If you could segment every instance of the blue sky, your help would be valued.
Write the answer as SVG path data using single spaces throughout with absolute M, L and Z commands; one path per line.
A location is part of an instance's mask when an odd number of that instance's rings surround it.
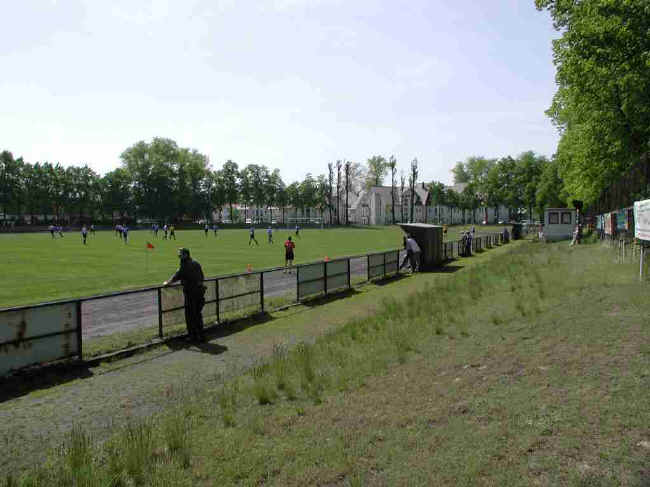
M 240 164 L 257 163 L 280 169 L 286 182 L 326 172 L 328 162 L 342 159 L 363 162 L 373 154 L 394 155 L 403 169 L 417 156 L 422 179 L 451 182 L 450 170 L 456 161 L 475 155 L 497 157 L 529 150 L 551 156 L 559 137 L 544 113 L 555 91 L 551 39 L 556 36 L 547 13 L 535 10 L 533 0 L 412 0 L 405 2 L 358 0 L 210 0 L 154 1 L 122 0 L 3 0 L 0 6 L 4 29 L 0 29 L 0 146 L 31 162 L 48 160 L 66 165 L 86 163 L 101 174 L 118 166 L 120 153 L 135 142 L 162 135 L 208 155 L 214 168 L 230 158 Z

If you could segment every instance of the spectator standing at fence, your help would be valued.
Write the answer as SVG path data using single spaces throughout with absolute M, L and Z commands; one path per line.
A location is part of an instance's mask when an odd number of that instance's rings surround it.
M 255 230 L 254 226 L 251 226 L 249 232 L 249 247 L 253 241 L 258 247 L 259 245 L 259 244 L 255 237 Z
M 175 231 L 175 227 L 172 223 L 169 227 L 169 233 L 170 231 L 169 238 L 171 240 L 172 236 L 174 240 L 176 240 Z
M 81 231 L 81 233 L 83 245 L 86 245 L 88 231 L 86 226 L 84 225 L 83 224 Z
M 164 287 L 180 280 L 183 287 L 184 298 L 185 317 L 188 334 L 191 339 L 198 341 L 204 341 L 202 310 L 205 304 L 205 294 L 206 288 L 203 283 L 204 279 L 204 275 L 200 263 L 190 258 L 190 250 L 186 248 L 182 248 L 177 251 L 180 259 L 180 266 L 176 273 L 168 280 L 163 283 Z
M 416 272 L 420 270 L 420 262 L 421 250 L 419 246 L 413 237 L 410 234 L 406 241 L 407 247 L 411 250 L 410 255 L 410 260 L 411 272 Z
M 294 252 L 295 244 L 292 240 L 292 236 L 288 236 L 288 240 L 284 242 L 285 254 L 285 266 L 284 273 L 288 272 L 291 273 L 290 269 L 293 264 L 294 258 Z
M 469 231 L 465 232 L 465 256 L 468 256 L 467 257 L 472 255 L 472 238 L 471 234 Z
M 267 230 L 268 242 L 270 244 L 274 243 L 273 242 L 273 231 L 271 226 L 269 226 Z

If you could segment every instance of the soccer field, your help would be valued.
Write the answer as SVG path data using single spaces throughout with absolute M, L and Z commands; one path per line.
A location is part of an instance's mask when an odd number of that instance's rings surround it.
M 254 270 L 284 265 L 284 242 L 289 234 L 296 242 L 295 263 L 319 260 L 327 256 L 331 258 L 402 247 L 402 234 L 398 226 L 391 227 L 347 228 L 324 230 L 301 230 L 300 238 L 285 230 L 274 230 L 274 244 L 268 244 L 266 230 L 261 228 L 255 232 L 259 246 L 249 246 L 249 230 L 220 230 L 216 238 L 211 231 L 206 238 L 202 230 L 177 231 L 177 240 L 162 240 L 162 231 L 156 240 L 150 231 L 134 231 L 129 233 L 128 246 L 111 232 L 104 231 L 88 237 L 88 244 L 84 246 L 79 232 L 65 233 L 63 238 L 52 239 L 49 233 L 0 235 L 0 250 L 5 257 L 4 277 L 0 283 L 0 307 L 6 307 L 88 295 L 158 284 L 171 276 L 178 266 L 177 247 L 189 247 L 194 258 L 201 263 L 206 277 L 246 271 L 248 263 Z M 145 249 L 148 241 L 155 245 L 153 250 Z

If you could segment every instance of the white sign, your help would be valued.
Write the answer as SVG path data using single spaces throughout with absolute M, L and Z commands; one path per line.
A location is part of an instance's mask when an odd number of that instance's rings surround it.
M 634 203 L 635 234 L 635 237 L 641 240 L 650 241 L 650 200 L 646 200 L 642 201 L 638 201 Z

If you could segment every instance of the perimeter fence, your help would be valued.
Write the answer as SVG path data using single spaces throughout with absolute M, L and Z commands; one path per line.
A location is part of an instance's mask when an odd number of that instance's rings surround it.
M 157 286 L 0 310 L 0 377 L 11 370 L 75 357 L 80 359 L 119 347 L 138 345 L 155 340 L 185 334 L 184 297 L 181 285 Z M 277 309 L 306 300 L 350 289 L 359 284 L 400 274 L 400 264 L 406 255 L 403 249 L 392 249 L 387 251 L 377 252 L 297 265 L 288 270 L 283 267 L 219 276 L 205 279 L 206 292 L 203 313 L 205 323 L 223 323 Z M 471 240 L 471 251 L 475 252 L 505 243 L 509 240 L 506 233 L 479 236 Z M 445 261 L 467 255 L 467 240 L 443 242 L 442 254 Z

